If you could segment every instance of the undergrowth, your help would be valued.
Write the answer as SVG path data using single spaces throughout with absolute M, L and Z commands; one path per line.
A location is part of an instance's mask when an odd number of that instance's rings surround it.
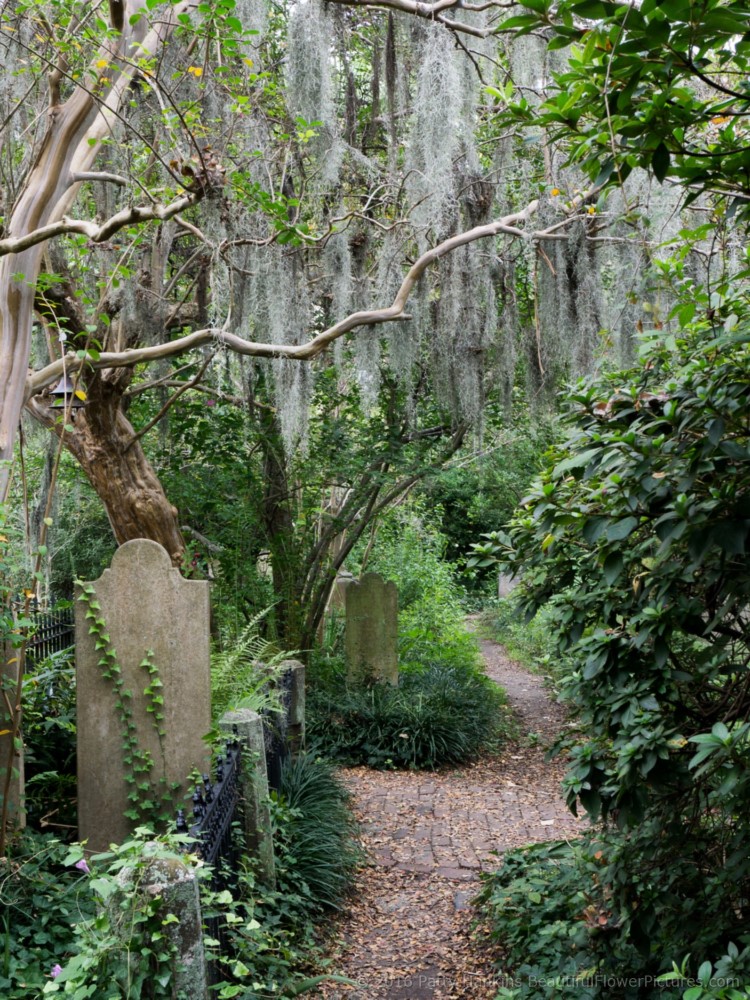
M 460 764 L 476 757 L 481 750 L 498 750 L 511 723 L 503 690 L 478 672 L 431 664 L 425 670 L 402 673 L 398 687 L 383 684 L 349 685 L 342 670 L 328 673 L 327 682 L 313 686 L 307 698 L 308 736 L 314 745 L 334 759 L 381 768 L 431 769 Z
M 741 938 L 737 943 L 707 938 L 696 930 L 704 920 L 700 872 L 675 867 L 670 893 L 664 896 L 664 921 L 647 941 L 634 936 L 621 900 L 612 885 L 610 868 L 621 851 L 642 853 L 630 860 L 638 866 L 640 890 L 645 895 L 659 883 L 656 872 L 650 872 L 642 851 L 646 844 L 632 845 L 616 830 L 570 842 L 559 841 L 536 844 L 504 854 L 501 869 L 483 876 L 484 885 L 476 901 L 481 918 L 487 925 L 502 957 L 497 978 L 503 985 L 497 999 L 530 1000 L 683 1000 L 744 1000 L 750 980 L 750 941 Z M 674 961 L 676 948 L 682 960 L 678 966 Z M 720 896 L 708 888 L 719 906 Z

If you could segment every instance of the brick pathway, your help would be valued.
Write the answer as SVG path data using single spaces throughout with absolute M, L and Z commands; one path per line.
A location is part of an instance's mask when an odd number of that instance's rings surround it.
M 496 993 L 486 961 L 472 954 L 468 931 L 471 897 L 478 888 L 480 872 L 498 866 L 498 854 L 527 843 L 576 835 L 578 823 L 565 807 L 559 789 L 561 766 L 544 762 L 545 749 L 565 724 L 560 708 L 552 703 L 540 679 L 513 663 L 496 643 L 481 641 L 488 675 L 503 685 L 520 723 L 521 739 L 501 756 L 446 773 L 378 772 L 363 768 L 349 768 L 341 773 L 352 796 L 370 866 L 363 871 L 356 900 L 342 925 L 342 947 L 335 961 L 340 971 L 366 988 L 326 985 L 319 994 L 331 1000 L 377 998 L 384 1000 L 431 1000 L 439 998 L 491 999 Z

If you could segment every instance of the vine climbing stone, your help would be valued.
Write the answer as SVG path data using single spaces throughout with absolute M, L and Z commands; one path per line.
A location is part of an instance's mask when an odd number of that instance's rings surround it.
M 76 607 L 76 643 L 79 837 L 93 850 L 106 850 L 110 843 L 121 843 L 137 823 L 172 815 L 173 803 L 182 797 L 187 776 L 194 770 L 208 771 L 208 748 L 203 738 L 210 728 L 209 583 L 202 581 L 188 581 L 173 566 L 165 549 L 151 540 L 137 539 L 126 543 L 115 552 L 111 566 L 96 582 L 80 585 Z

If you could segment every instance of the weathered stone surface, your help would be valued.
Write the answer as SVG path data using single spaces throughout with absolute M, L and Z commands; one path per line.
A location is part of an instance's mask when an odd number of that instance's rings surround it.
M 347 588 L 358 581 L 349 570 L 341 569 L 337 575 L 332 588 L 328 603 L 328 610 L 345 609 L 345 596 Z
M 142 539 L 126 542 L 114 555 L 111 568 L 92 584 L 121 669 L 126 688 L 133 692 L 130 700 L 139 747 L 153 756 L 152 784 L 159 790 L 159 782 L 184 784 L 192 769 L 207 770 L 209 756 L 203 738 L 210 728 L 209 583 L 185 580 L 172 565 L 166 551 L 154 541 Z M 76 601 L 76 638 L 79 838 L 88 840 L 89 849 L 102 850 L 125 839 L 134 824 L 123 815 L 129 807 L 123 748 L 122 724 L 117 715 L 115 694 L 111 680 L 103 679 L 94 637 L 90 634 L 86 602 Z M 144 690 L 151 679 L 140 663 L 151 650 L 163 687 L 163 740 L 159 739 L 153 713 L 149 713 Z
M 117 878 L 122 890 L 109 898 L 108 907 L 116 937 L 120 940 L 123 952 L 136 964 L 140 959 L 131 939 L 133 931 L 132 912 L 139 896 L 145 902 L 156 897 L 160 898 L 159 915 L 163 922 L 172 914 L 177 920 L 165 922 L 163 932 L 175 948 L 173 967 L 172 992 L 173 997 L 195 1000 L 210 1000 L 204 947 L 198 882 L 194 872 L 182 860 L 157 857 L 146 865 L 145 869 L 136 873 L 133 869 L 124 868 Z M 135 890 L 136 900 L 131 897 Z
M 275 863 L 269 801 L 269 789 L 266 762 L 263 720 L 259 714 L 249 709 L 239 709 L 225 713 L 220 721 L 219 728 L 228 733 L 232 733 L 236 727 L 239 740 L 247 747 L 248 759 L 242 778 L 242 791 L 244 806 L 245 836 L 249 848 L 255 852 L 259 860 L 261 871 L 267 884 L 275 886 Z
M 287 660 L 280 665 L 290 673 L 290 682 L 289 686 L 290 694 L 286 732 L 289 750 L 292 755 L 296 755 L 303 750 L 305 742 L 305 665 L 297 660 Z
M 357 582 L 347 586 L 345 592 L 346 614 L 345 651 L 349 677 L 353 680 L 373 679 L 397 685 L 398 681 L 398 592 L 394 583 L 385 581 L 378 573 L 367 573 Z

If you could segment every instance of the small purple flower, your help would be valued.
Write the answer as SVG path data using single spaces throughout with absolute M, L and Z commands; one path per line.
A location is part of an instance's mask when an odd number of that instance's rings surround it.
M 82 858 L 75 864 L 75 868 L 87 874 L 90 874 L 90 869 L 85 859 L 86 858 Z
M 54 979 L 58 977 L 62 972 L 62 968 L 59 964 L 55 964 L 51 970 L 51 977 Z
M 205 406 L 211 407 L 215 406 L 215 401 L 214 399 L 210 399 L 205 402 Z

